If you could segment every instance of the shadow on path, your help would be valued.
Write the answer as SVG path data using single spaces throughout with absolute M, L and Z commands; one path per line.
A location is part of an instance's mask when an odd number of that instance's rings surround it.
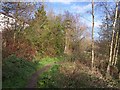
M 28 81 L 28 83 L 26 87 L 27 88 L 36 88 L 37 82 L 37 80 L 39 76 L 40 75 L 44 72 L 48 70 L 52 65 L 47 65 L 37 71 L 32 75 Z
M 57 62 L 53 64 L 49 64 L 38 70 L 32 75 L 28 81 L 27 86 L 26 84 L 26 88 L 38 88 L 36 87 L 37 85 L 37 81 L 39 76 L 44 72 L 50 69 L 50 67 L 54 65 L 58 65 L 59 63 L 59 65 L 65 63 L 63 62 Z

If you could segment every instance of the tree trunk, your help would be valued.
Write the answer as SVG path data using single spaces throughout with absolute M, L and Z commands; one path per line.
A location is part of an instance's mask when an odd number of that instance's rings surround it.
M 112 64 L 111 60 L 112 61 L 113 48 L 113 42 L 114 44 L 113 40 L 114 42 L 113 38 L 114 40 L 115 29 L 117 17 L 118 11 L 118 2 L 116 2 L 116 8 L 115 15 L 115 19 L 113 23 L 112 38 L 110 49 L 110 55 L 108 64 L 107 69 L 107 74 L 110 74 L 110 67 Z
M 92 0 L 92 68 L 91 66 L 92 70 L 93 72 L 94 66 L 94 0 Z
M 67 20 L 67 24 L 65 34 L 65 44 L 64 53 L 68 55 L 70 55 L 71 54 L 70 49 L 70 39 L 71 41 L 70 36 L 70 32 L 69 34 L 70 28 L 70 22 L 71 21 Z
M 118 37 L 118 43 L 116 52 L 115 56 L 115 60 L 113 65 L 115 66 L 117 62 L 118 57 L 119 45 L 120 39 Z
M 69 49 L 69 45 L 68 36 L 68 30 L 66 28 L 65 37 L 65 46 L 64 53 L 67 54 L 68 54 Z
M 117 44 L 115 57 L 114 66 L 116 65 L 118 57 L 118 54 L 120 42 L 120 35 L 119 37 L 120 31 L 120 22 L 119 22 L 118 26 L 119 24 L 118 30 L 117 34 L 118 32 L 118 40 Z M 120 21 L 120 14 L 119 15 L 118 21 Z
M 115 61 L 116 52 L 118 41 L 118 36 L 119 32 L 117 31 L 116 35 L 117 33 L 115 40 L 116 38 L 115 43 L 115 45 L 113 55 L 112 61 L 112 65 L 114 65 Z

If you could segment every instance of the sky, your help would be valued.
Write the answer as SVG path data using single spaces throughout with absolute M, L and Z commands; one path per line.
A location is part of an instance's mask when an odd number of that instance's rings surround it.
M 89 28 L 90 33 L 92 29 L 91 30 L 92 24 L 92 16 L 90 12 L 91 12 L 92 7 L 91 2 L 73 2 L 73 0 L 65 1 L 67 0 L 57 0 L 57 2 L 54 1 L 56 0 L 52 1 L 54 0 L 48 0 L 50 1 L 45 3 L 46 5 L 46 10 L 49 10 L 50 8 L 53 9 L 53 10 L 57 16 L 57 14 L 62 14 L 65 12 L 63 11 L 68 11 L 72 13 L 76 13 L 80 14 L 80 19 L 83 23 L 87 24 L 87 25 Z M 102 17 L 101 17 L 103 13 L 102 12 L 98 7 L 96 10 L 96 4 L 98 3 L 95 3 L 95 26 L 94 33 L 94 37 L 97 38 L 99 37 L 98 33 L 99 31 L 99 27 L 102 23 Z M 111 5 L 114 5 L 112 1 Z
M 54 9 L 53 10 L 57 16 L 57 14 L 62 14 L 65 12 L 63 11 L 68 11 L 72 13 L 76 13 L 80 14 L 80 20 L 84 23 L 89 27 L 89 31 L 91 32 L 92 28 L 91 30 L 92 24 L 92 17 L 91 12 L 90 14 L 92 8 L 91 1 L 92 0 L 28 0 L 30 3 L 30 1 L 33 2 L 45 1 L 46 12 L 47 11 L 50 9 Z M 101 10 L 97 8 L 96 10 L 96 3 L 97 5 L 96 1 L 99 1 L 97 0 L 93 0 L 95 1 L 95 26 L 94 33 L 94 37 L 97 38 L 99 37 L 98 33 L 99 31 L 99 27 L 102 23 L 102 17 L 101 17 L 103 13 L 102 12 Z M 112 1 L 112 2 L 110 5 L 112 5 L 110 6 L 114 5 L 115 1 L 114 3 L 112 0 L 108 0 L 108 1 Z M 98 0 L 100 1 L 104 1 L 106 0 Z M 22 0 L 18 0 L 21 1 L 22 3 Z M 3 0 L 5 1 L 7 0 Z M 9 0 L 11 1 L 13 1 L 11 0 Z M 13 0 L 14 1 L 16 0 Z M 27 3 L 27 0 L 26 1 Z

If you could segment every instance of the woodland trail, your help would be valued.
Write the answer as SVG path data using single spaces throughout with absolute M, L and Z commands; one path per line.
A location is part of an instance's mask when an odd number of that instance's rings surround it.
M 28 81 L 28 83 L 26 87 L 27 88 L 36 88 L 37 82 L 39 75 L 40 75 L 44 72 L 48 70 L 51 66 L 52 65 L 47 65 L 45 66 L 34 73 Z
M 50 69 L 50 67 L 51 67 L 56 64 L 62 64 L 64 62 L 58 62 L 54 64 L 49 64 L 45 66 L 42 68 L 41 68 L 34 73 L 33 74 L 28 81 L 27 86 L 26 84 L 26 88 L 38 88 L 36 87 L 37 85 L 37 81 L 39 76 L 44 72 Z

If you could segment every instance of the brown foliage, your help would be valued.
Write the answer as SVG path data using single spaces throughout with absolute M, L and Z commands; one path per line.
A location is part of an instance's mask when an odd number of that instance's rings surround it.
M 110 74 L 113 78 L 118 79 L 119 79 L 119 75 L 117 67 L 113 66 L 110 66 Z
M 14 54 L 18 57 L 23 58 L 27 60 L 32 60 L 36 53 L 36 50 L 25 38 L 21 37 L 16 38 L 14 42 L 14 39 L 8 34 L 10 34 L 14 33 L 11 31 L 10 33 L 8 32 L 4 32 L 3 35 L 2 50 L 2 58 L 5 58 L 9 56 L 10 55 Z M 7 36 L 4 35 L 7 34 Z

